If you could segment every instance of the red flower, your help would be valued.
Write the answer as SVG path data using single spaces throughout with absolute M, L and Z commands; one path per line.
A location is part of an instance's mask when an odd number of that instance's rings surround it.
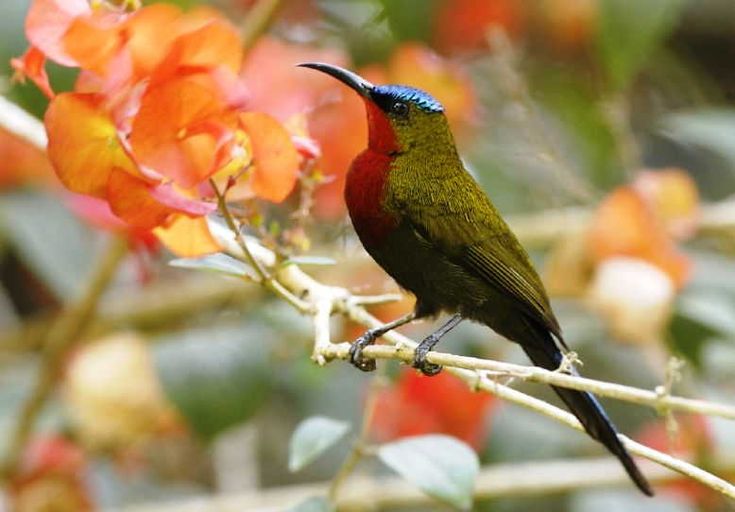
M 446 372 L 433 377 L 426 377 L 411 369 L 405 369 L 392 387 L 381 391 L 377 398 L 375 412 L 371 426 L 371 432 L 379 441 L 387 441 L 408 436 L 432 433 L 442 433 L 454 436 L 466 442 L 477 449 L 481 448 L 486 436 L 486 422 L 493 405 L 492 397 L 485 393 L 472 392 L 461 380 Z

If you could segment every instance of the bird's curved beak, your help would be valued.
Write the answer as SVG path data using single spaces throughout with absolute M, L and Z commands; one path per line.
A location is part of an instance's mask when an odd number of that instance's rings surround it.
M 357 92 L 361 97 L 369 98 L 369 95 L 375 86 L 355 73 L 343 68 L 331 64 L 315 62 L 298 63 L 297 67 L 304 67 L 313 69 L 329 75 L 338 80 Z

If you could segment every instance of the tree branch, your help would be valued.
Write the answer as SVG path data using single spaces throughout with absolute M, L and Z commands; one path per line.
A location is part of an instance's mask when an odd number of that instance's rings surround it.
M 43 124 L 35 117 L 4 97 L 0 95 L 0 127 L 20 138 L 26 141 L 38 149 L 45 151 L 47 144 L 47 137 Z
M 93 317 L 101 297 L 114 277 L 119 265 L 127 254 L 128 243 L 126 239 L 115 237 L 109 241 L 108 246 L 90 277 L 80 298 L 59 315 L 49 330 L 43 346 L 43 357 L 39 374 L 30 395 L 23 404 L 10 440 L 10 448 L 4 468 L 6 474 L 12 474 L 17 464 L 34 426 L 35 422 L 47 399 L 54 389 L 66 355 L 82 334 Z
M 476 481 L 474 496 L 478 500 L 515 496 L 530 496 L 598 488 L 626 484 L 629 479 L 617 460 L 611 457 L 577 460 L 553 460 L 506 464 L 496 464 L 482 468 Z M 186 500 L 172 503 L 140 505 L 125 508 L 117 512 L 198 512 L 213 510 L 220 512 L 280 512 L 310 497 L 327 494 L 328 482 L 263 489 L 252 492 Z M 433 499 L 399 478 L 374 478 L 363 476 L 356 476 L 346 483 L 337 502 L 338 510 L 346 512 L 366 510 L 367 503 L 370 511 L 403 506 L 424 506 L 434 503 Z M 675 472 L 651 463 L 643 463 L 643 469 L 652 483 L 663 484 L 682 480 L 681 476 Z
M 654 390 L 648 390 L 546 370 L 539 367 L 518 365 L 498 361 L 431 351 L 426 359 L 430 362 L 444 366 L 477 371 L 488 377 L 511 377 L 530 382 L 541 383 L 590 392 L 597 395 L 647 406 L 657 409 L 667 409 L 716 416 L 735 420 L 735 406 L 728 405 L 658 393 Z M 413 360 L 413 348 L 400 342 L 396 346 L 376 345 L 364 349 L 365 358 L 384 359 L 394 359 L 409 363 Z M 339 359 L 348 360 L 350 343 L 322 345 L 321 354 L 325 360 Z M 375 325 L 381 325 L 378 320 Z
M 315 315 L 315 332 L 318 336 L 313 357 L 317 363 L 323 364 L 337 354 L 326 340 L 329 329 L 329 318 L 324 314 L 326 301 L 331 297 L 333 310 L 368 328 L 374 328 L 383 324 L 355 302 L 347 290 L 336 287 L 329 287 L 317 282 L 295 264 L 280 269 L 276 267 L 273 277 L 296 296 L 301 297 L 313 305 L 320 303 L 321 314 Z M 471 388 L 484 391 L 553 419 L 577 430 L 585 431 L 579 421 L 571 414 L 555 406 L 502 384 L 490 378 L 486 368 L 479 369 L 475 366 L 486 366 L 497 369 L 494 362 L 475 358 L 453 359 L 461 357 L 448 354 L 432 353 L 428 361 L 445 365 L 445 370 L 465 381 Z M 730 498 L 735 499 L 735 486 L 726 481 L 687 462 L 646 447 L 620 434 L 620 439 L 629 451 L 696 480 Z M 219 224 L 210 223 L 211 232 L 233 257 L 244 259 L 245 255 L 235 238 L 241 237 L 249 252 L 260 260 L 265 267 L 272 267 L 276 262 L 276 256 L 254 239 L 231 232 Z M 411 358 L 417 343 L 396 331 L 387 332 L 382 338 L 394 347 L 369 347 L 364 354 L 368 357 L 379 353 L 388 358 L 404 361 Z M 563 376 L 552 377 L 553 372 L 544 372 L 540 369 L 518 371 L 518 377 L 525 379 L 529 371 L 538 379 L 564 387 L 574 384 L 574 389 L 585 389 L 591 379 L 565 376 L 569 379 L 556 379 Z M 619 393 L 625 386 L 609 386 L 605 383 L 595 382 L 596 389 L 609 390 L 614 388 L 618 399 L 623 399 Z M 684 398 L 665 403 L 672 409 L 681 405 Z M 714 405 L 709 409 L 732 414 L 726 407 Z M 656 395 L 659 408 L 662 401 L 671 401 L 673 397 Z M 647 390 L 633 392 L 639 400 L 645 400 Z M 345 355 L 346 345 L 337 345 L 339 356 Z M 445 363 L 463 362 L 467 368 Z M 689 410 L 700 412 L 693 404 L 688 404 Z M 313 313 L 314 308 L 307 308 L 304 312 Z M 511 368 L 503 366 L 504 374 Z

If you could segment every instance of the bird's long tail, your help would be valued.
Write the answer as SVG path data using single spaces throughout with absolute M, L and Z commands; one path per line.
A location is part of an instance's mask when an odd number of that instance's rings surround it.
M 629 476 L 640 490 L 648 496 L 653 496 L 653 492 L 648 482 L 638 468 L 636 464 L 618 438 L 617 431 L 595 396 L 590 393 L 564 388 L 552 386 L 557 395 L 562 399 L 569 409 L 580 421 L 589 435 L 600 442 L 613 454 L 619 459 Z M 563 356 L 550 334 L 546 331 L 541 332 L 541 328 L 534 328 L 535 334 L 539 337 L 543 334 L 547 339 L 540 343 L 528 344 L 521 344 L 524 350 L 534 364 L 548 370 L 556 370 L 562 362 Z

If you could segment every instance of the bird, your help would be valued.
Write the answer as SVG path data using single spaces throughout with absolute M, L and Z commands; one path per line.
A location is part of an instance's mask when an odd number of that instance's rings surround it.
M 353 226 L 365 250 L 401 287 L 416 296 L 416 303 L 412 312 L 380 327 L 369 330 L 351 344 L 350 363 L 365 372 L 376 369 L 376 361 L 363 357 L 363 350 L 386 332 L 417 319 L 448 313 L 450 319 L 419 343 L 412 365 L 428 376 L 439 374 L 441 367 L 427 361 L 427 355 L 444 336 L 464 320 L 470 320 L 487 326 L 505 338 L 520 345 L 534 365 L 549 370 L 560 369 L 568 348 L 542 282 L 523 247 L 486 194 L 465 167 L 459 154 L 442 104 L 425 91 L 405 85 L 374 85 L 354 72 L 328 63 L 306 62 L 297 65 L 327 74 L 352 89 L 365 101 L 368 129 L 367 148 L 354 159 L 347 173 L 344 197 Z M 551 386 L 591 436 L 617 457 L 633 482 L 645 495 L 654 496 L 650 485 L 618 437 L 618 432 L 595 396 L 588 392 Z

